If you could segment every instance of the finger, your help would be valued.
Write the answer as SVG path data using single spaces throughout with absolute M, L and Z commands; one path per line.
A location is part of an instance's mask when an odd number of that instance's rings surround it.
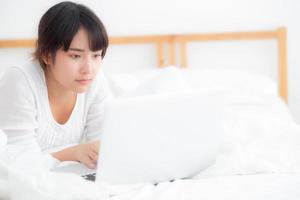
M 95 162 L 99 161 L 98 160 L 98 154 L 92 151 L 92 152 L 89 153 L 89 157 Z
M 91 158 L 87 156 L 83 161 L 83 162 L 88 168 L 95 169 L 96 168 L 96 164 L 91 160 L 93 159 L 89 159 Z

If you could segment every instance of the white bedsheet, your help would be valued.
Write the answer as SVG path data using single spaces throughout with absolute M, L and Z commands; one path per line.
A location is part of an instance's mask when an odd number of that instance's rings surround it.
M 177 180 L 173 182 L 169 182 L 161 183 L 156 186 L 152 184 L 121 185 L 115 186 L 104 183 L 96 183 L 85 180 L 76 174 L 55 173 L 48 170 L 57 165 L 56 160 L 46 155 L 38 154 L 32 154 L 32 152 L 26 152 L 26 149 L 17 149 L 13 147 L 15 153 L 21 150 L 23 155 L 12 161 L 6 162 L 8 153 L 10 146 L 8 146 L 0 152 L 0 199 L 21 200 L 62 199 L 66 200 L 83 199 L 113 199 L 118 200 L 165 199 L 179 200 L 184 199 L 196 199 L 217 200 L 221 199 L 236 200 L 254 200 L 263 200 L 267 199 L 278 200 L 296 200 L 300 199 L 300 173 L 272 173 L 245 175 L 215 176 L 205 177 L 188 180 Z
M 187 199 L 191 200 L 196 199 L 217 200 L 221 199 L 236 200 L 254 200 L 263 200 L 267 199 L 278 200 L 296 200 L 300 199 L 300 173 L 270 173 L 246 175 L 232 175 L 228 176 L 224 175 L 205 177 L 187 180 L 177 180 L 173 182 L 169 182 L 161 183 L 156 186 L 152 184 L 121 185 L 115 186 L 104 183 L 96 183 L 88 181 L 74 174 L 56 173 L 48 171 L 58 164 L 55 160 L 47 155 L 37 154 L 33 154 L 23 149 L 22 156 L 9 162 L 5 160 L 9 146 L 1 152 L 0 169 L 0 199 L 21 200 L 62 199 L 66 200 L 83 199 L 93 199 L 138 200 L 145 199 L 149 200 L 158 199 L 167 199 L 178 200 Z M 17 152 L 13 146 L 15 154 Z
M 22 200 L 49 199 L 112 199 L 120 200 L 149 199 L 170 199 L 175 200 L 179 199 L 232 200 L 254 200 L 264 200 L 268 199 L 277 200 L 300 200 L 300 127 L 294 123 L 286 106 L 278 98 L 271 95 L 258 95 L 254 96 L 250 93 L 245 93 L 244 96 L 236 96 L 228 113 L 226 126 L 228 135 L 222 152 L 218 158 L 216 164 L 192 180 L 177 180 L 173 182 L 161 183 L 156 186 L 149 184 L 112 186 L 105 183 L 94 183 L 86 181 L 76 175 L 50 172 L 49 170 L 57 165 L 57 161 L 46 155 L 34 154 L 21 147 L 15 148 L 4 144 L 5 140 L 0 141 L 0 199 Z M 8 158 L 17 154 L 19 159 L 10 159 Z M 19 156 L 20 151 L 23 156 Z
M 60 199 L 87 199 L 91 199 L 138 200 L 159 200 L 164 199 L 179 200 L 192 199 L 218 200 L 222 199 L 235 200 L 263 200 L 267 199 L 278 200 L 298 200 L 300 197 L 300 174 L 268 174 L 246 175 L 224 176 L 191 180 L 177 180 L 173 182 L 160 183 L 156 186 L 148 184 L 113 186 L 102 183 L 92 183 L 72 174 L 51 173 L 43 170 L 37 170 L 34 172 L 28 172 L 25 174 L 20 171 L 18 173 L 10 171 L 8 182 L 1 181 L 0 199 L 23 200 Z M 1 171 L 4 167 L 0 165 Z

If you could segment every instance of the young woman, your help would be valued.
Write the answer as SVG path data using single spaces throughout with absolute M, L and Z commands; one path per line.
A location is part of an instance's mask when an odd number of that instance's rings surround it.
M 98 155 L 100 131 L 104 105 L 109 96 L 109 91 L 101 70 L 101 62 L 108 46 L 108 38 L 105 28 L 99 18 L 88 8 L 82 5 L 70 2 L 62 2 L 51 7 L 41 18 L 38 29 L 38 36 L 35 53 L 35 58 L 22 66 L 12 67 L 5 72 L 0 81 L 1 96 L 0 101 L 0 127 L 8 138 L 8 143 L 24 145 L 49 153 L 55 158 L 61 161 L 80 161 L 90 168 L 95 168 Z

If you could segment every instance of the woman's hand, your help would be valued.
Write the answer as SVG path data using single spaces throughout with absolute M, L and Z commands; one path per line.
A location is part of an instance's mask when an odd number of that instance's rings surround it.
M 84 164 L 88 167 L 95 170 L 98 159 L 98 154 L 100 142 L 98 141 L 93 141 L 95 142 L 91 142 L 77 145 L 78 146 L 74 146 L 74 156 L 75 160 L 80 162 Z
M 88 167 L 95 170 L 98 158 L 98 154 L 100 142 L 99 140 L 91 142 L 85 143 L 70 147 L 54 153 L 52 153 L 52 156 L 61 161 L 77 161 L 82 163 Z

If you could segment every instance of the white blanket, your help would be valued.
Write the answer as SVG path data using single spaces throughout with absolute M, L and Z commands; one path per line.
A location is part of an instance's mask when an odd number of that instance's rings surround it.
M 300 200 L 300 128 L 293 121 L 285 105 L 278 98 L 271 94 L 257 95 L 253 96 L 252 93 L 244 93 L 244 96 L 231 96 L 233 100 L 228 113 L 225 127 L 227 136 L 221 153 L 217 159 L 216 164 L 200 174 L 194 180 L 177 180 L 173 182 L 160 183 L 156 186 L 150 184 L 124 185 L 114 186 L 104 183 L 95 183 L 89 182 L 73 174 L 65 174 L 50 172 L 49 170 L 57 165 L 57 161 L 49 156 L 31 152 L 25 148 L 5 145 L 5 137 L 0 131 L 0 199 L 23 200 L 58 199 L 114 199 L 118 200 L 163 199 L 192 199 L 217 200 L 221 199 L 236 200 L 263 200 L 267 199 L 278 200 Z
M 134 200 L 149 199 L 170 199 L 174 200 L 189 199 L 201 199 L 214 200 L 225 199 L 236 200 L 241 199 L 246 200 L 250 199 L 263 200 L 267 199 L 278 200 L 298 200 L 300 197 L 300 173 L 271 173 L 248 175 L 217 176 L 187 180 L 177 180 L 173 182 L 169 182 L 161 183 L 156 186 L 149 184 L 123 185 L 115 186 L 100 182 L 96 183 L 88 181 L 74 174 L 66 174 L 50 172 L 49 170 L 57 165 L 57 161 L 48 155 L 34 154 L 21 147 L 12 147 L 8 145 L 5 149 L 2 149 L 0 164 L 0 199 L 21 200 L 61 199 L 65 200 L 84 199 L 90 200 L 97 199 Z M 6 160 L 15 154 L 20 154 L 22 151 L 22 155 L 12 161 Z
M 154 199 L 158 200 L 163 199 L 167 199 L 178 200 L 187 199 L 191 200 L 195 199 L 217 200 L 221 199 L 240 200 L 263 200 L 267 199 L 278 200 L 298 200 L 300 197 L 300 174 L 273 174 L 251 175 L 246 175 L 224 176 L 191 180 L 178 180 L 173 182 L 161 183 L 156 186 L 149 184 L 113 186 L 102 183 L 93 183 L 85 180 L 72 174 L 51 173 L 43 170 L 38 170 L 34 172 L 30 170 L 16 171 L 10 169 L 8 173 L 8 180 L 1 183 L 7 185 L 10 190 L 1 190 L 1 199 L 21 200 L 62 199 L 66 200 L 83 199 L 102 199 L 129 200 Z M 0 164 L 2 172 L 5 167 Z

